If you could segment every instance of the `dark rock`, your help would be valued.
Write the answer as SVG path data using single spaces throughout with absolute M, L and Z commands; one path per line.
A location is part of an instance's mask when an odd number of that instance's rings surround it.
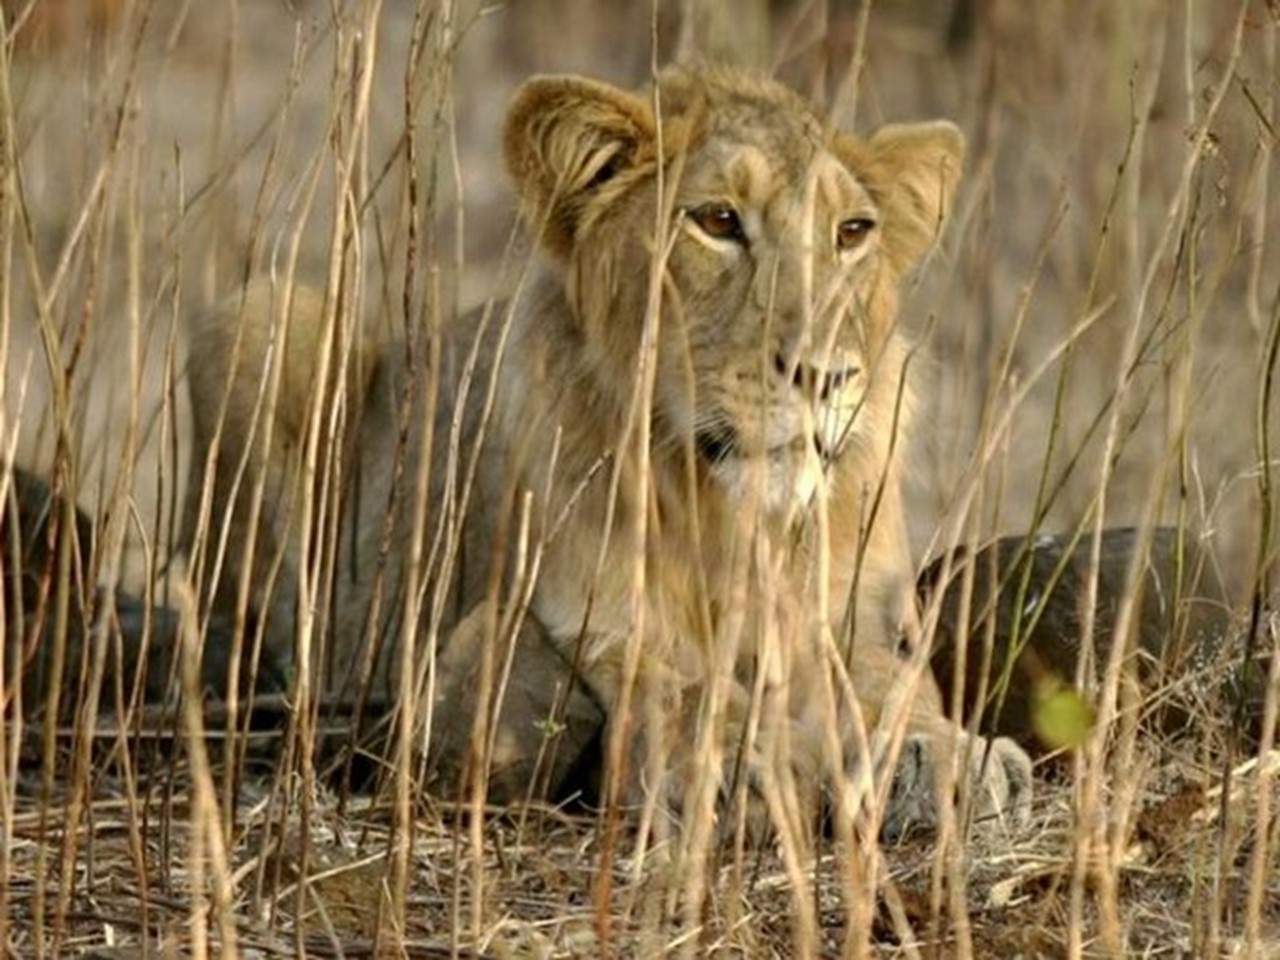
M 980 730 L 1012 736 L 1031 749 L 1044 749 L 1035 732 L 1036 708 L 1048 693 L 1074 683 L 1079 660 L 1085 597 L 1090 571 L 1090 538 L 1087 532 L 1074 543 L 1069 536 L 1005 537 L 975 552 L 960 547 L 947 570 L 946 556 L 934 560 L 917 581 L 922 603 L 927 604 L 946 580 L 931 663 L 947 705 L 952 703 L 959 672 L 963 587 L 966 570 L 972 570 L 973 584 L 964 651 L 962 706 L 966 722 L 981 705 Z M 1102 532 L 1096 611 L 1094 675 L 1099 677 L 1116 641 L 1128 644 L 1137 680 L 1144 693 L 1163 689 L 1166 681 L 1207 666 L 1217 655 L 1230 628 L 1230 610 L 1222 587 L 1193 537 L 1173 528 L 1153 528 L 1147 547 L 1138 529 L 1120 528 Z M 1123 639 L 1115 636 L 1116 614 L 1129 583 L 1131 566 L 1138 550 L 1143 551 L 1135 587 L 1139 592 L 1132 633 Z M 1174 701 L 1164 702 L 1153 714 L 1161 729 L 1174 730 L 1187 723 L 1190 715 Z M 1248 678 L 1236 671 L 1236 682 Z
M 47 705 L 58 657 L 57 609 L 64 601 L 67 610 L 57 711 L 59 722 L 70 718 L 89 680 L 91 665 L 91 633 L 97 623 L 107 631 L 108 648 L 102 690 L 104 710 L 115 705 L 107 692 L 122 689 L 127 702 L 139 691 L 143 703 L 161 704 L 176 690 L 175 657 L 180 648 L 180 616 L 174 608 L 149 603 L 122 590 L 109 594 L 92 582 L 96 572 L 94 524 L 87 515 L 55 492 L 43 478 L 14 466 L 9 494 L 0 511 L 0 577 L 4 585 L 6 678 L 21 677 L 24 711 L 28 718 L 39 715 Z M 223 696 L 230 670 L 233 625 L 224 618 L 214 618 L 206 630 L 200 679 L 204 693 Z M 260 692 L 287 689 L 287 673 L 269 660 L 260 669 L 255 688 Z M 113 608 L 101 615 L 109 599 Z

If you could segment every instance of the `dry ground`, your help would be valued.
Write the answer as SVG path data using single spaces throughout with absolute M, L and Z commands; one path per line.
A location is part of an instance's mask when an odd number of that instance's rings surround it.
M 885 120 L 951 116 L 971 139 L 971 168 L 954 223 L 908 304 L 924 383 L 912 494 L 914 543 L 921 560 L 948 542 L 1079 524 L 1183 523 L 1203 536 L 1246 621 L 1249 598 L 1271 599 L 1273 546 L 1262 442 L 1280 439 L 1262 398 L 1280 309 L 1280 187 L 1277 180 L 1280 9 L 1272 2 L 1125 0 L 883 0 L 864 21 L 858 3 L 823 1 L 742 5 L 773 17 L 756 41 L 728 45 L 825 100 L 845 89 L 851 63 L 862 67 L 843 119 L 863 129 Z M 239 781 L 207 769 L 192 725 L 171 739 L 102 735 L 78 780 L 42 784 L 39 771 L 17 767 L 17 719 L 5 712 L 0 942 L 13 957 L 51 951 L 120 957 L 144 942 L 178 956 L 239 949 L 243 954 L 576 956 L 884 954 L 1280 956 L 1274 752 L 1253 761 L 1224 749 L 1225 707 L 1208 703 L 1199 732 L 1175 745 L 1119 746 L 1046 775 L 1033 823 L 1011 835 L 941 848 L 919 840 L 886 851 L 825 849 L 801 866 L 739 851 L 697 864 L 584 816 L 544 810 L 474 822 L 423 801 L 406 810 L 331 796 L 303 771 L 250 767 Z M 101 576 L 141 592 L 162 579 L 187 480 L 183 321 L 251 273 L 286 270 L 296 249 L 298 276 L 322 281 L 331 265 L 335 155 L 351 147 L 365 204 L 343 255 L 359 263 L 375 323 L 392 323 L 407 267 L 404 143 L 413 141 L 423 223 L 417 275 L 449 311 L 490 296 L 513 218 L 496 142 L 508 93 L 529 72 L 584 71 L 622 82 L 644 80 L 653 32 L 669 53 L 686 4 L 665 3 L 655 32 L 647 5 L 613 0 L 517 0 L 507 6 L 258 0 L 190 4 L 162 1 L 93 5 L 116 16 L 104 33 L 63 25 L 9 47 L 3 89 L 5 189 L 0 195 L 0 286 L 4 335 L 0 441 L 16 462 L 52 472 L 60 423 L 73 456 L 75 496 L 122 548 Z M 416 15 L 422 15 L 429 51 L 406 85 Z M 357 97 L 359 71 L 372 71 L 367 119 Z M 705 871 L 705 888 L 689 907 L 689 870 Z M 1276 631 L 1264 615 L 1260 643 L 1274 646 Z M 6 24 L 27 4 L 4 0 Z

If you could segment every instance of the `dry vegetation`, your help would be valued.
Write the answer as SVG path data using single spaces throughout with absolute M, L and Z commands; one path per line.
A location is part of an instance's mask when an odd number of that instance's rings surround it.
M 87 583 L 120 587 L 176 607 L 188 602 L 181 569 L 169 561 L 188 476 L 184 320 L 256 273 L 342 288 L 375 330 L 443 320 L 502 291 L 511 209 L 496 145 L 507 94 L 530 71 L 582 71 L 633 82 L 682 44 L 768 66 L 861 129 L 889 119 L 952 116 L 969 135 L 972 162 L 955 220 L 908 302 L 923 403 L 910 502 L 917 559 L 1006 532 L 1083 530 L 1086 544 L 1102 526 L 1180 524 L 1201 538 L 1234 601 L 1237 625 L 1209 672 L 1278 642 L 1272 606 L 1277 531 L 1270 449 L 1278 439 L 1272 381 L 1280 341 L 1279 8 L 1273 0 L 1043 0 L 726 3 L 667 0 L 659 11 L 620 0 L 515 0 L 508 8 L 459 2 L 5 0 L 0 75 L 0 446 L 5 460 L 36 468 L 92 515 L 97 534 Z M 1280 844 L 1274 743 L 1236 744 L 1212 678 L 1190 678 L 1201 705 L 1184 737 L 1137 736 L 1117 655 L 1100 665 L 1097 728 L 1078 754 L 1045 772 L 1032 823 L 1012 835 L 912 839 L 892 848 L 844 835 L 806 853 L 691 843 L 676 832 L 643 836 L 632 823 L 538 807 L 481 818 L 412 792 L 409 768 L 377 800 L 333 792 L 313 752 L 315 712 L 294 704 L 276 729 L 244 737 L 233 712 L 204 711 L 192 670 L 176 717 L 142 709 L 92 682 L 68 695 L 79 707 L 62 727 L 19 698 L 6 642 L 0 774 L 0 946 L 7 956 L 369 955 L 618 956 L 1073 955 L 1280 956 Z M 64 572 L 48 617 L 55 635 L 66 603 L 109 637 L 110 606 Z M 106 640 L 84 646 L 98 677 L 111 652 Z M 1272 676 L 1265 718 L 1274 727 L 1277 680 Z

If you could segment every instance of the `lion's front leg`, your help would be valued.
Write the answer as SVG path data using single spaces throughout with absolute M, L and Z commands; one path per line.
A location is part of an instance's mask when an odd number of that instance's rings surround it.
M 950 781 L 968 792 L 972 822 L 981 826 L 994 824 L 1021 825 L 1029 819 L 1032 794 L 1031 759 L 1016 742 L 1006 737 L 987 738 L 968 734 L 958 726 L 941 720 L 937 732 L 909 734 L 903 744 L 893 776 L 881 826 L 882 835 L 892 840 L 916 829 L 934 829 L 940 821 L 943 805 L 952 801 L 945 787 Z M 947 768 L 953 757 L 956 761 L 954 777 Z
M 768 837 L 784 819 L 800 830 L 812 825 L 820 815 L 827 767 L 822 729 L 794 713 L 787 685 L 757 685 L 738 675 L 707 677 L 654 659 L 647 662 L 634 679 L 630 695 L 623 697 L 621 688 L 606 685 L 608 721 L 605 757 L 616 800 L 635 810 L 651 802 L 690 826 L 703 816 L 711 816 L 723 832 L 741 823 L 751 839 Z
M 974 823 L 1023 823 L 1029 817 L 1032 794 L 1032 767 L 1030 758 L 1016 742 L 1006 737 L 986 738 L 971 735 L 945 716 L 934 680 L 925 667 L 916 678 L 906 662 L 886 646 L 869 646 L 860 659 L 860 669 L 877 681 L 858 684 L 858 695 L 870 725 L 870 748 L 879 774 L 898 725 L 905 724 L 905 734 L 897 755 L 881 817 L 881 832 L 890 839 L 915 829 L 933 829 L 939 824 L 944 806 L 953 803 L 955 790 L 966 791 Z
M 886 489 L 877 521 L 870 531 L 871 542 L 860 574 L 852 648 L 841 649 L 862 720 L 844 726 L 845 758 L 853 772 L 862 764 L 869 763 L 885 799 L 879 811 L 883 836 L 894 837 L 914 827 L 934 828 L 943 809 L 953 803 L 957 787 L 967 793 L 975 822 L 1020 821 L 1029 815 L 1032 790 L 1031 759 L 1012 739 L 971 737 L 945 714 L 941 697 L 926 660 L 927 651 L 915 601 L 901 488 L 891 483 Z M 846 581 L 852 583 L 852 572 L 845 570 Z M 891 771 L 885 760 L 894 759 Z
M 604 723 L 603 709 L 532 613 L 524 615 L 514 633 L 502 631 L 502 620 L 494 603 L 482 603 L 457 625 L 437 655 L 435 694 L 431 704 L 428 762 L 432 778 L 447 795 L 472 782 L 478 765 L 484 765 L 483 781 L 488 801 L 501 804 L 541 798 L 555 799 L 584 786 L 578 773 L 590 768 Z

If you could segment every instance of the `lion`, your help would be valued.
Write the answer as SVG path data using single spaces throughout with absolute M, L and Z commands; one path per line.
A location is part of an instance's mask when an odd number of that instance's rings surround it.
M 529 78 L 510 104 L 502 145 L 535 252 L 511 300 L 443 325 L 438 342 L 423 332 L 360 340 L 354 309 L 339 296 L 258 281 L 197 322 L 191 335 L 196 461 L 209 479 L 186 524 L 214 609 L 246 611 L 271 649 L 291 649 L 303 618 L 330 611 L 327 690 L 350 689 L 357 678 L 391 705 L 403 694 L 407 664 L 433 707 L 424 740 L 450 776 L 483 759 L 491 798 L 521 797 L 550 737 L 571 729 L 550 777 L 561 783 L 604 723 L 612 773 L 626 798 L 657 790 L 674 805 L 709 768 L 723 797 L 740 788 L 778 817 L 778 782 L 818 795 L 897 755 L 896 776 L 883 778 L 886 829 L 937 816 L 946 767 L 965 752 L 981 811 L 1026 811 L 1030 760 L 1011 740 L 970 740 L 946 717 L 919 645 L 901 480 L 911 410 L 906 343 L 897 323 L 899 284 L 930 250 L 946 219 L 963 165 L 964 138 L 950 122 L 884 126 L 866 139 L 832 128 L 809 101 L 775 81 L 725 68 L 671 68 L 648 91 L 633 92 L 574 75 Z M 503 710 L 476 701 L 496 682 L 507 685 Z M 329 555 L 317 546 L 321 529 L 339 530 Z M 304 577 L 330 591 L 301 596 Z

